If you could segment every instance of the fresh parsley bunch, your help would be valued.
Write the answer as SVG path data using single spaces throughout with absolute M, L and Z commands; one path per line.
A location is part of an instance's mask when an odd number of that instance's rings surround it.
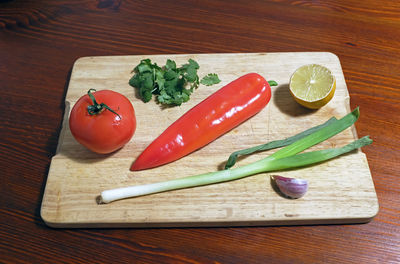
M 151 100 L 153 94 L 155 94 L 158 102 L 162 104 L 171 105 L 180 105 L 190 99 L 191 93 L 198 87 L 200 83 L 208 86 L 219 83 L 220 81 L 217 74 L 209 74 L 200 80 L 197 71 L 199 67 L 198 63 L 192 59 L 189 59 L 188 63 L 177 68 L 175 61 L 168 59 L 165 66 L 159 67 L 156 63 L 152 63 L 150 59 L 144 59 L 135 67 L 133 71 L 135 74 L 129 81 L 130 85 L 138 89 L 141 98 L 145 103 Z

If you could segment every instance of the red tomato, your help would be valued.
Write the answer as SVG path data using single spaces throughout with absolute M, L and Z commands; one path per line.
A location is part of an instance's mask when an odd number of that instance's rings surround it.
M 103 154 L 110 153 L 119 149 L 129 142 L 135 132 L 136 126 L 136 121 L 134 109 L 130 101 L 122 94 L 109 90 L 103 90 L 91 93 L 95 89 L 90 89 L 88 94 L 81 97 L 75 104 L 70 113 L 69 124 L 71 132 L 77 141 L 89 149 L 94 152 Z

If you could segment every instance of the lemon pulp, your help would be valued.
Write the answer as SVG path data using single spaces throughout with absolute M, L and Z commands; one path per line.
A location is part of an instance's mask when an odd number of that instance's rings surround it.
M 334 76 L 329 69 L 323 66 L 316 64 L 311 64 L 302 66 L 295 71 L 291 77 L 289 85 L 290 91 L 295 100 L 299 103 L 305 107 L 312 109 L 316 109 L 320 108 L 328 103 L 332 98 L 334 94 L 336 87 L 336 80 Z

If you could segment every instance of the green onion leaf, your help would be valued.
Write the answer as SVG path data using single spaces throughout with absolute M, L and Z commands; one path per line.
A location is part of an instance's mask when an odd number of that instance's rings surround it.
M 358 106 L 356 109 L 342 118 L 305 137 L 286 147 L 278 151 L 271 155 L 273 157 L 278 159 L 284 157 L 291 156 L 311 147 L 341 132 L 352 125 L 357 121 L 360 114 Z
M 225 166 L 225 170 L 230 168 L 236 163 L 238 156 L 240 156 L 249 155 L 254 153 L 273 149 L 278 148 L 289 145 L 297 141 L 302 138 L 303 138 L 328 125 L 337 120 L 335 117 L 333 117 L 326 122 L 320 125 L 311 128 L 293 136 L 282 140 L 277 140 L 253 147 L 237 151 L 232 153 L 229 157 L 227 162 Z
M 374 141 L 367 136 L 363 137 L 363 138 L 356 140 L 351 143 L 340 148 L 335 148 L 315 151 L 303 153 L 275 160 L 268 165 L 268 170 L 281 170 L 295 168 L 303 167 L 309 165 L 319 163 L 336 157 L 343 154 L 354 150 L 370 144 Z

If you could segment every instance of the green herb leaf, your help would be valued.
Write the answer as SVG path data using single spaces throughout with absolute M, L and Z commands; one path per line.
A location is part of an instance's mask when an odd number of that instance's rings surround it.
M 198 88 L 200 82 L 197 71 L 200 67 L 198 63 L 193 59 L 189 59 L 187 63 L 178 68 L 175 61 L 168 59 L 164 67 L 159 67 L 156 63 L 152 63 L 150 59 L 144 59 L 135 67 L 133 71 L 135 74 L 130 79 L 128 84 L 138 89 L 139 95 L 144 102 L 147 102 L 151 100 L 153 94 L 157 95 L 157 101 L 162 104 L 173 105 L 180 105 L 190 99 L 190 96 L 193 91 Z M 208 85 L 213 84 L 210 81 Z
M 277 82 L 273 80 L 269 80 L 268 82 L 270 86 L 276 86 L 279 84 Z
M 167 70 L 171 69 L 172 70 L 176 70 L 176 65 L 175 61 L 168 59 L 166 63 L 165 69 L 166 68 Z
M 211 73 L 205 76 L 201 79 L 200 83 L 207 86 L 211 86 L 211 85 L 220 83 L 221 81 L 218 76 L 218 75 L 214 73 Z
M 164 74 L 165 81 L 166 80 L 172 80 L 178 78 L 179 74 L 174 70 L 171 69 L 167 70 Z
M 192 83 L 195 82 L 198 77 L 197 72 L 197 68 L 195 66 L 191 65 L 186 69 L 186 74 L 183 76 L 185 77 L 187 81 Z

